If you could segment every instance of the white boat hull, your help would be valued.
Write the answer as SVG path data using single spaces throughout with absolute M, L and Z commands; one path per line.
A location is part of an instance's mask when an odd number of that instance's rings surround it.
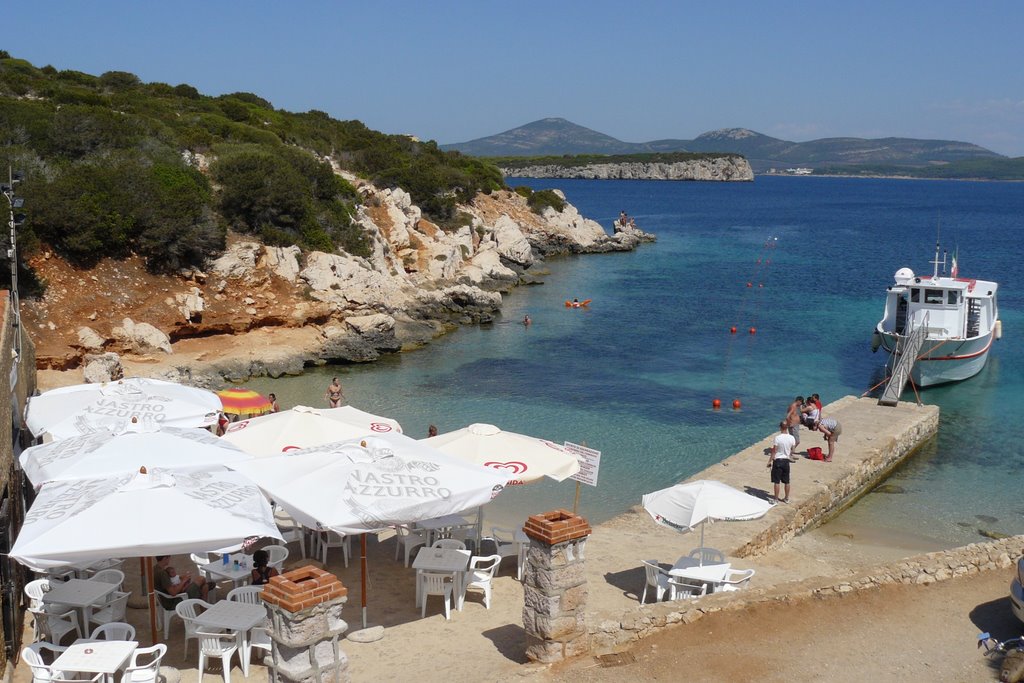
M 967 340 L 944 340 L 930 337 L 925 340 L 919 358 L 912 368 L 911 376 L 916 386 L 923 387 L 964 380 L 974 376 L 984 368 L 994 337 L 993 332 Z M 896 343 L 896 336 L 880 331 L 881 347 L 890 354 L 894 354 Z M 898 357 L 894 357 L 893 362 L 898 361 Z

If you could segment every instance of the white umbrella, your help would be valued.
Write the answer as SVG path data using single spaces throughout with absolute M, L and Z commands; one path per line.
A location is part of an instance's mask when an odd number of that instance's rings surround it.
M 114 432 L 106 430 L 67 438 L 31 447 L 20 453 L 20 463 L 30 481 L 36 485 L 49 481 L 99 477 L 138 472 L 141 466 L 161 468 L 206 468 L 220 466 L 228 462 L 252 459 L 251 455 L 203 429 L 147 426 L 136 423 L 128 426 L 124 431 Z
M 724 520 L 735 521 L 755 519 L 764 515 L 772 506 L 767 501 L 748 494 L 720 482 L 711 480 L 699 480 L 677 485 L 647 494 L 642 497 L 642 505 L 657 523 L 685 533 L 697 525 L 701 527 L 701 548 L 704 544 L 704 525 L 706 520 Z
M 535 481 L 545 476 L 560 482 L 579 471 L 578 459 L 556 443 L 534 437 L 505 431 L 493 425 L 477 423 L 461 429 L 424 439 L 420 442 L 465 461 L 492 468 L 504 474 L 509 485 L 517 485 Z
M 222 405 L 215 393 L 209 391 L 162 380 L 143 378 L 131 378 L 109 383 L 84 384 L 54 389 L 30 398 L 27 406 L 26 425 L 35 437 L 48 433 L 56 440 L 128 423 L 133 417 L 144 423 L 148 422 L 181 427 L 205 427 L 215 424 Z
M 301 406 L 288 410 L 248 419 L 230 424 L 225 434 L 222 438 L 254 456 L 267 456 L 278 455 L 317 445 L 361 437 L 371 433 L 371 428 L 358 426 L 324 416 L 323 411 Z
M 387 433 L 392 432 L 403 433 L 401 426 L 396 420 L 367 412 L 349 405 L 316 411 L 322 416 L 363 429 L 367 433 Z
M 455 459 L 401 434 L 386 433 L 366 438 L 325 444 L 277 456 L 236 463 L 230 466 L 253 480 L 298 522 L 310 528 L 328 527 L 342 533 L 363 533 L 361 560 L 363 624 L 365 628 L 367 607 L 366 584 L 367 578 L 365 532 L 460 512 L 489 502 L 503 490 L 506 478 L 500 473 Z
M 213 551 L 241 544 L 248 536 L 265 536 L 281 539 L 270 506 L 257 486 L 238 473 L 227 471 L 201 471 L 185 472 L 154 469 L 148 474 L 132 473 L 111 477 L 61 481 L 44 484 L 29 510 L 9 556 L 36 571 L 71 564 L 89 563 L 114 557 L 139 557 Z
M 318 525 L 348 534 L 376 531 L 395 524 L 403 524 L 459 512 L 490 502 L 505 486 L 505 475 L 453 458 L 401 434 L 390 433 L 307 448 L 288 454 L 233 463 L 228 466 L 250 478 L 299 522 L 314 528 Z

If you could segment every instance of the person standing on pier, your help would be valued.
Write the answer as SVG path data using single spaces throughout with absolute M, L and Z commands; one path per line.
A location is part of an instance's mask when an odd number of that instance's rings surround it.
M 792 454 L 795 447 L 795 441 L 790 432 L 790 428 L 787 419 L 779 423 L 780 434 L 776 435 L 773 445 L 769 450 L 769 459 L 768 466 L 771 470 L 771 481 L 774 486 L 774 501 L 788 503 L 790 495 L 790 466 Z M 784 486 L 785 498 L 779 498 L 780 485 Z
M 830 462 L 834 454 L 835 445 L 842 431 L 842 427 L 838 420 L 831 417 L 827 417 L 820 420 L 817 429 L 823 433 L 828 445 L 828 452 L 824 460 Z
M 798 395 L 789 406 L 785 419 L 788 427 L 788 432 L 794 439 L 794 448 L 799 446 L 800 440 L 799 431 L 801 412 L 804 402 L 804 397 Z

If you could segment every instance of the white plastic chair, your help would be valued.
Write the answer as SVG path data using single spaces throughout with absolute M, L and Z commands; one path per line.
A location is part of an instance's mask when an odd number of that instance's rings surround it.
M 225 683 L 230 683 L 231 660 L 238 648 L 238 640 L 236 632 L 214 632 L 199 630 L 195 633 L 199 641 L 198 680 L 202 681 L 207 659 L 220 658 L 222 663 L 223 678 Z
M 420 529 L 414 529 L 406 525 L 396 525 L 396 550 L 395 559 L 399 560 L 400 550 L 404 548 L 404 561 L 405 567 L 409 567 L 410 552 L 412 549 L 421 545 L 426 545 L 426 534 L 424 530 Z
M 153 591 L 157 598 L 156 602 L 157 608 L 161 610 L 163 625 L 164 640 L 168 640 L 171 621 L 176 614 L 177 603 L 173 608 L 166 608 L 160 599 L 161 597 L 171 601 L 188 599 L 187 593 L 183 591 L 175 596 L 155 589 Z
M 191 553 L 190 558 L 195 565 L 199 574 L 205 578 L 208 582 L 214 580 L 207 567 L 211 561 L 208 554 Z
M 44 661 L 43 650 L 47 650 L 51 653 L 47 657 L 52 661 L 67 648 L 44 642 L 38 642 L 22 648 L 21 659 L 32 669 L 33 683 L 49 683 L 55 677 L 64 677 L 64 672 L 52 669 L 50 665 Z
M 115 591 L 106 603 L 96 606 L 96 609 L 89 616 L 89 624 L 102 625 L 114 622 L 121 622 L 125 621 L 126 615 L 127 603 L 130 596 L 130 592 L 123 592 Z
M 517 579 L 521 581 L 524 565 L 520 544 L 515 541 L 515 533 L 513 530 L 497 527 L 492 527 L 491 532 L 491 537 L 495 544 L 496 548 L 496 553 L 501 556 L 502 560 L 508 557 L 517 557 Z
M 720 564 L 725 562 L 725 557 L 721 550 L 708 547 L 700 547 L 692 549 L 688 554 L 687 557 L 698 560 L 702 564 Z
M 724 580 L 720 582 L 717 589 L 726 592 L 740 590 L 748 585 L 750 580 L 755 573 L 754 569 L 741 570 L 729 569 Z
M 670 577 L 668 573 L 660 567 L 656 560 L 647 560 L 642 561 L 645 571 L 645 576 L 646 582 L 640 600 L 641 605 L 645 603 L 648 588 L 654 588 L 655 592 L 656 602 L 661 600 L 667 592 L 671 593 L 672 589 L 669 581 Z
M 272 649 L 272 645 L 270 633 L 268 627 L 254 627 L 250 632 L 250 638 L 249 642 L 250 650 L 255 649 L 261 651 L 261 658 L 267 653 L 271 653 Z
M 267 545 L 262 549 L 268 553 L 268 566 L 272 567 L 280 572 L 283 572 L 283 565 L 289 556 L 289 549 L 283 545 L 276 544 L 274 545 Z
M 331 548 L 340 548 L 343 553 L 344 566 L 348 568 L 351 554 L 351 536 L 330 530 L 318 532 L 317 552 L 322 563 L 326 566 L 328 551 Z
M 125 576 L 123 572 L 117 569 L 104 569 L 93 575 L 89 580 L 111 584 L 117 586 L 117 590 L 120 590 L 123 584 Z
M 32 580 L 24 586 L 24 591 L 26 595 L 30 600 L 29 609 L 41 608 L 43 595 L 50 589 L 50 580 L 46 578 Z
M 167 646 L 161 643 L 147 648 L 135 649 L 128 667 L 124 671 L 120 683 L 156 683 L 159 679 L 160 663 L 167 650 Z M 141 661 L 148 656 L 153 656 L 148 662 Z
M 492 583 L 501 561 L 500 555 L 483 556 L 475 556 L 471 558 L 469 569 L 464 574 L 462 594 L 460 598 L 460 610 L 465 598 L 467 589 L 479 589 L 483 591 L 485 608 L 489 610 L 492 592 Z
M 450 620 L 450 604 L 452 600 L 454 584 L 452 574 L 446 573 L 420 572 L 419 577 L 421 584 L 421 618 L 425 617 L 426 605 L 428 596 L 433 595 L 440 595 L 444 597 L 444 611 L 446 620 Z
M 175 612 L 183 621 L 185 633 L 184 642 L 184 655 L 186 658 L 190 639 L 198 639 L 197 633 L 200 629 L 199 625 L 194 621 L 200 612 L 200 608 L 204 611 L 213 605 L 200 599 L 186 599 L 179 603 L 175 608 Z
M 263 585 L 250 585 L 236 588 L 230 591 L 227 595 L 227 600 L 243 603 L 257 605 L 263 605 L 260 596 L 263 590 Z
M 97 573 L 106 569 L 115 569 L 122 570 L 124 560 L 120 558 L 113 558 L 106 560 L 102 560 L 91 565 L 84 570 L 90 579 Z
M 692 599 L 706 595 L 708 588 L 708 584 L 701 582 L 692 582 L 680 577 L 674 577 L 670 576 L 668 581 L 669 585 L 669 600 Z
M 68 579 L 77 578 L 77 571 L 75 568 L 66 566 L 51 568 L 46 570 L 47 576 L 51 581 L 67 581 Z
M 474 551 L 479 551 L 479 534 L 478 527 L 475 525 L 460 526 L 452 527 L 449 534 L 449 538 L 459 540 L 465 544 L 468 549 L 471 545 Z
M 91 640 L 113 640 L 134 641 L 136 632 L 134 626 L 125 622 L 111 622 L 102 625 L 93 630 L 89 637 Z
M 462 550 L 466 550 L 466 544 L 460 540 L 449 538 L 445 538 L 434 541 L 431 547 L 436 548 Z

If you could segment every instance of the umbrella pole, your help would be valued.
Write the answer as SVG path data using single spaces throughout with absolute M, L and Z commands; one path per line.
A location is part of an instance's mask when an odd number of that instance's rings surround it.
M 699 552 L 700 558 L 700 566 L 703 567 L 703 560 L 704 552 L 703 554 L 704 542 L 704 531 L 706 520 L 701 522 L 701 531 L 700 554 Z
M 362 614 L 362 627 L 367 629 L 367 544 L 366 533 L 361 533 L 361 592 Z
M 139 561 L 143 564 L 144 584 L 147 588 L 151 633 L 151 641 L 153 645 L 157 644 L 157 626 L 155 596 L 154 588 L 152 558 L 151 556 L 146 556 Z

